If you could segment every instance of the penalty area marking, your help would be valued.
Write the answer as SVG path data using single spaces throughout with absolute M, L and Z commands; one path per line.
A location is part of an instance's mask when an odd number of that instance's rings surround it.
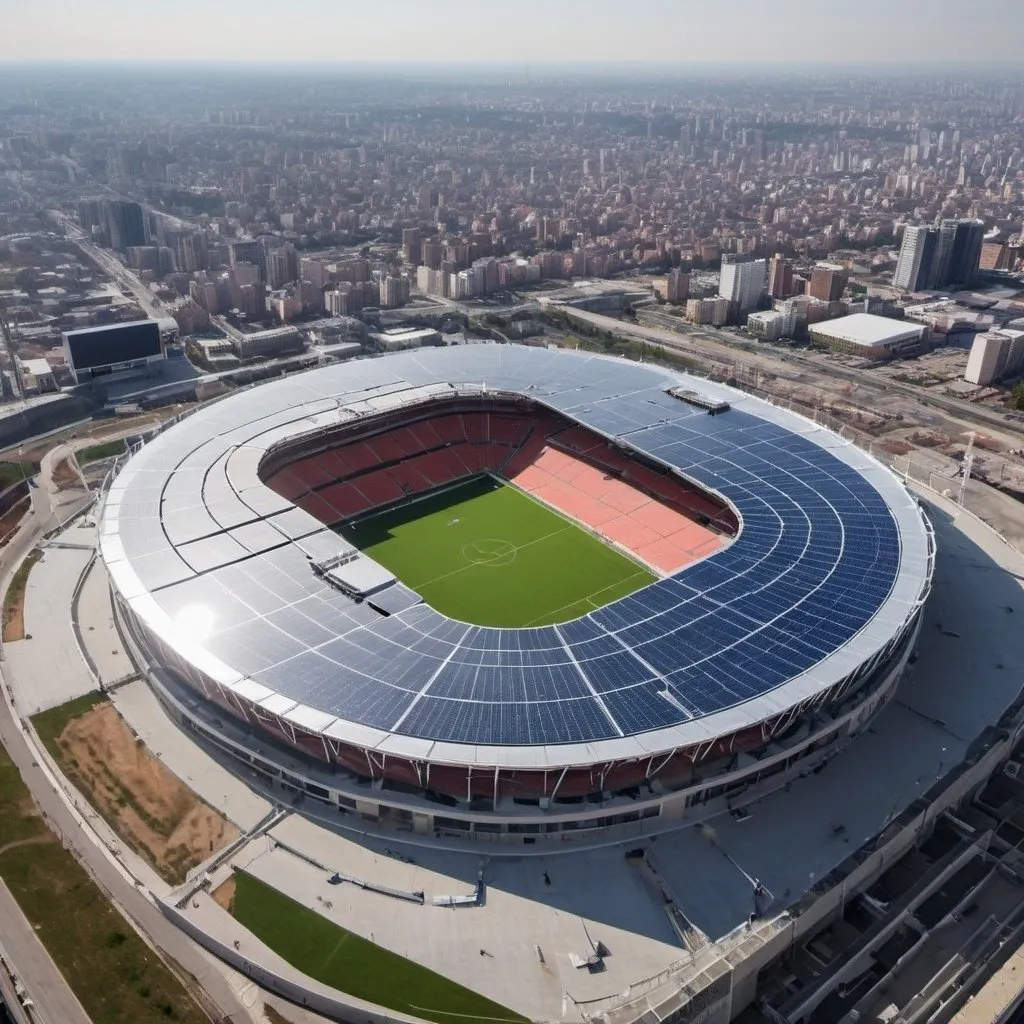
M 493 538 L 484 538 L 469 542 L 462 547 L 461 553 L 465 560 L 471 564 L 493 567 L 501 567 L 509 565 L 515 560 L 518 548 L 509 541 Z

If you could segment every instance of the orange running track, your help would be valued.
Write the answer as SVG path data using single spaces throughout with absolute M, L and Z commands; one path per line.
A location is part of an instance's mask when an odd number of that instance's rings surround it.
M 512 480 L 521 489 L 621 546 L 655 569 L 670 574 L 724 546 L 726 539 L 708 530 L 681 514 L 617 478 L 606 475 L 603 471 L 562 451 L 548 447 L 530 464 L 513 475 Z

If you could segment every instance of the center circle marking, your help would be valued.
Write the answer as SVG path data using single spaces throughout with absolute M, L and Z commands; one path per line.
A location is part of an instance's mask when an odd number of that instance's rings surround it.
M 462 554 L 468 563 L 492 567 L 500 567 L 509 565 L 515 560 L 517 552 L 516 546 L 506 540 L 491 538 L 484 538 L 469 542 L 462 547 Z

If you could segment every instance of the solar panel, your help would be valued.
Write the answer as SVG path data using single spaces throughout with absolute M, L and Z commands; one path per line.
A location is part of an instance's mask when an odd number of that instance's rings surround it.
M 391 586 L 373 594 L 367 599 L 371 606 L 389 615 L 393 615 L 416 605 L 421 601 L 420 596 L 410 589 L 399 583 Z
M 679 724 L 753 701 L 799 675 L 820 667 L 883 611 L 902 572 L 908 542 L 914 567 L 928 562 L 920 520 L 897 520 L 893 510 L 910 505 L 898 482 L 879 472 L 864 476 L 865 455 L 849 455 L 842 441 L 788 415 L 706 381 L 688 383 L 731 404 L 731 411 L 714 417 L 669 396 L 666 389 L 688 380 L 666 370 L 576 353 L 504 346 L 466 347 L 331 367 L 268 384 L 204 409 L 147 445 L 115 487 L 119 537 L 130 565 L 174 622 L 189 607 L 210 608 L 212 627 L 206 646 L 225 663 L 278 693 L 358 725 L 436 741 L 503 745 L 590 743 Z M 519 391 L 724 495 L 740 515 L 743 530 L 727 548 L 621 600 L 554 628 L 492 629 L 449 620 L 399 582 L 358 603 L 317 577 L 311 563 L 343 557 L 349 545 L 261 483 L 255 474 L 263 453 L 279 440 L 339 417 L 338 409 L 386 396 L 391 408 L 405 395 L 484 386 L 490 391 Z M 894 634 L 901 624 L 890 610 L 887 621 Z

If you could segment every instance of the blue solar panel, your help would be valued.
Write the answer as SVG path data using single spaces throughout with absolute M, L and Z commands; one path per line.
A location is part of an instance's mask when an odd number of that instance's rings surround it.
M 648 669 L 631 653 L 620 646 L 616 652 L 581 663 L 581 668 L 595 691 L 599 693 L 604 693 L 628 687 L 641 680 L 654 677 L 652 671 Z
M 675 703 L 661 695 L 660 691 L 668 689 L 663 682 L 650 682 L 614 692 L 603 697 L 607 708 L 625 733 L 635 733 L 666 727 L 686 718 Z
M 890 594 L 900 566 L 902 539 L 889 505 L 871 481 L 808 435 L 812 428 L 795 420 L 790 428 L 737 407 L 714 418 L 664 392 L 679 379 L 661 370 L 567 353 L 506 347 L 464 348 L 441 354 L 420 353 L 325 370 L 239 395 L 198 414 L 144 449 L 140 472 L 121 502 L 125 548 L 146 581 L 159 581 L 158 601 L 171 618 L 192 604 L 217 610 L 209 650 L 234 668 L 276 691 L 358 724 L 438 741 L 483 744 L 583 743 L 665 727 L 746 702 L 816 665 L 864 628 Z M 397 587 L 378 601 L 390 617 L 348 600 L 313 575 L 308 558 L 292 544 L 248 557 L 217 536 L 178 571 L 163 528 L 172 524 L 183 540 L 193 539 L 189 509 L 209 525 L 211 504 L 232 523 L 236 498 L 224 469 L 233 450 L 267 427 L 299 421 L 312 395 L 316 409 L 336 406 L 332 395 L 354 394 L 369 386 L 397 390 L 452 380 L 486 380 L 489 388 L 520 390 L 719 491 L 739 512 L 743 529 L 731 546 L 643 590 L 559 627 L 516 630 L 477 627 L 450 620 Z M 149 564 L 164 557 L 174 573 Z M 192 570 L 203 575 L 177 582 Z M 292 534 L 306 528 L 296 519 Z

